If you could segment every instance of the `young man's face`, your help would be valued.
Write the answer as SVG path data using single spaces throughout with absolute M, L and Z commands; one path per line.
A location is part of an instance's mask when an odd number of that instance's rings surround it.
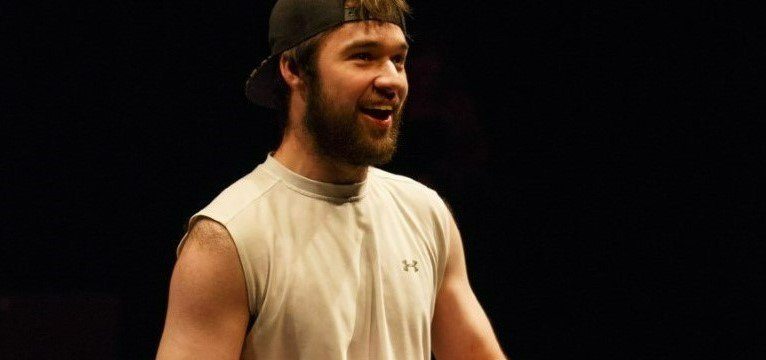
M 377 165 L 390 161 L 395 151 L 403 107 L 408 91 L 408 84 L 404 67 L 408 45 L 400 27 L 390 23 L 374 21 L 348 22 L 328 35 L 320 46 L 317 55 L 317 78 L 309 87 L 305 125 L 314 139 L 318 151 L 323 155 L 358 166 Z

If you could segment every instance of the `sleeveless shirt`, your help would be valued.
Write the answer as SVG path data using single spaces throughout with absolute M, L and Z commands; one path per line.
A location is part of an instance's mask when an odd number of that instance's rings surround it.
M 245 339 L 242 359 L 382 359 L 431 359 L 431 326 L 436 297 L 445 270 L 448 247 L 450 214 L 446 205 L 435 191 L 412 179 L 370 166 L 366 179 L 361 183 L 342 185 L 318 182 L 292 172 L 269 154 L 264 162 L 220 193 L 213 201 L 189 219 L 191 224 L 200 217 L 208 217 L 224 225 L 234 241 L 245 277 L 250 312 L 255 320 Z M 179 254 L 186 234 L 178 247 Z

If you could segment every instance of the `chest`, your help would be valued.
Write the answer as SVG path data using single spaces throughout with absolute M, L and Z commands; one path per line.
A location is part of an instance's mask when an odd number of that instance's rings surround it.
M 394 329 L 401 334 L 427 331 L 431 320 L 437 283 L 437 256 L 432 222 L 417 217 L 395 208 L 372 209 L 364 202 L 320 209 L 309 209 L 307 214 L 292 214 L 292 225 L 283 227 L 285 231 L 274 234 L 268 277 L 259 320 L 295 329 L 301 339 L 320 338 L 326 341 L 328 333 L 336 334 L 332 338 L 352 339 Z

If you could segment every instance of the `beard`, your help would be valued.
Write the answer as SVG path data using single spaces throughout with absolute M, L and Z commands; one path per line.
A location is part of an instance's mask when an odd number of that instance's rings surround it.
M 375 133 L 361 124 L 356 106 L 339 106 L 322 91 L 321 78 L 314 78 L 309 85 L 308 90 L 307 110 L 303 120 L 306 129 L 313 140 L 316 150 L 320 155 L 344 162 L 354 166 L 367 166 L 382 165 L 390 162 L 397 148 L 397 141 L 402 119 L 403 103 L 392 113 L 393 122 L 388 131 Z

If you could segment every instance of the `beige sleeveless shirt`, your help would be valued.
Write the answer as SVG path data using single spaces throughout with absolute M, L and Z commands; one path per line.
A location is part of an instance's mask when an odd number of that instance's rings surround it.
M 364 182 L 350 185 L 339 185 L 317 182 L 292 172 L 268 154 L 264 163 L 219 194 L 209 205 L 191 218 L 190 223 L 203 216 L 216 220 L 227 228 L 236 245 L 246 281 L 250 311 L 256 320 L 246 337 L 242 359 L 387 359 L 406 360 L 431 358 L 431 327 L 436 295 L 442 280 L 447 256 L 450 214 L 442 199 L 432 190 L 411 179 L 371 167 Z

